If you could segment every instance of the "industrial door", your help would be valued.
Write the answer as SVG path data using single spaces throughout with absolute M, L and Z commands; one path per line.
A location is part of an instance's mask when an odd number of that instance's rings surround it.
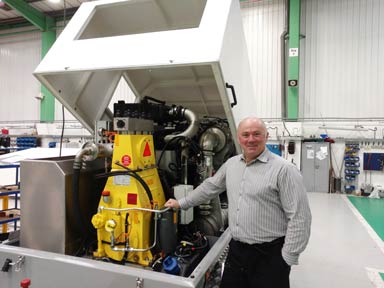
M 330 154 L 329 146 L 329 142 L 302 142 L 301 165 L 301 172 L 304 179 L 305 186 L 308 192 L 329 192 L 329 179 L 330 159 L 329 152 Z

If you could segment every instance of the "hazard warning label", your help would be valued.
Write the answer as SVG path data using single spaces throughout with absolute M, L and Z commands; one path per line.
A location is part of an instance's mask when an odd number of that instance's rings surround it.
M 127 166 L 129 166 L 131 163 L 131 157 L 128 155 L 123 155 L 121 159 L 121 161 L 122 165 Z

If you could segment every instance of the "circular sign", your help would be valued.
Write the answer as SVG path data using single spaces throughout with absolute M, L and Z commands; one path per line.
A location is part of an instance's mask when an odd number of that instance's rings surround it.
M 129 166 L 131 163 L 131 157 L 128 155 L 124 155 L 123 157 L 122 155 L 121 162 L 124 166 Z

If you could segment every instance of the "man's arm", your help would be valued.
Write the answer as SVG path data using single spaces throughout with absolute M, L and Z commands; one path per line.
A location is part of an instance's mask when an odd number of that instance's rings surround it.
M 282 255 L 287 264 L 292 265 L 298 264 L 298 260 L 300 253 L 304 250 L 307 245 L 310 235 L 311 219 L 312 221 L 311 213 L 308 201 L 307 194 L 301 174 L 294 165 L 287 165 L 280 171 L 278 183 L 280 191 L 280 197 L 282 205 L 288 220 L 287 233 L 286 231 L 285 242 L 282 251 Z
M 224 163 L 220 168 L 215 175 L 211 177 L 206 179 L 196 188 L 187 196 L 178 200 L 170 199 L 165 203 L 165 207 L 169 207 L 179 209 L 179 208 L 183 209 L 187 209 L 198 205 L 208 201 L 218 195 L 222 192 L 226 190 L 225 173 L 226 175 L 226 164 Z

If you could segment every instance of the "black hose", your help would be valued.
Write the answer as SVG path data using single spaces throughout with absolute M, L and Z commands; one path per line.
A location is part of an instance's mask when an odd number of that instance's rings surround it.
M 159 158 L 157 162 L 157 163 L 158 168 L 161 161 L 163 155 L 167 147 L 173 142 L 177 140 L 185 139 L 187 137 L 183 136 L 178 136 L 174 138 L 173 138 L 168 142 L 165 144 L 160 154 Z
M 89 229 L 87 229 L 80 212 L 81 211 L 80 207 L 79 196 L 80 174 L 80 169 L 82 168 L 74 168 L 73 172 L 72 187 L 72 203 L 73 211 L 75 219 L 75 224 L 80 232 L 84 231 L 87 235 L 91 232 Z
M 125 233 L 126 237 L 125 235 L 126 238 L 128 234 L 128 225 L 129 227 L 128 219 L 129 213 L 126 213 L 124 225 L 125 227 Z M 124 253 L 121 263 L 123 265 L 125 265 L 128 255 L 128 251 L 126 250 Z M 126 239 L 125 239 L 126 241 L 128 240 Z

